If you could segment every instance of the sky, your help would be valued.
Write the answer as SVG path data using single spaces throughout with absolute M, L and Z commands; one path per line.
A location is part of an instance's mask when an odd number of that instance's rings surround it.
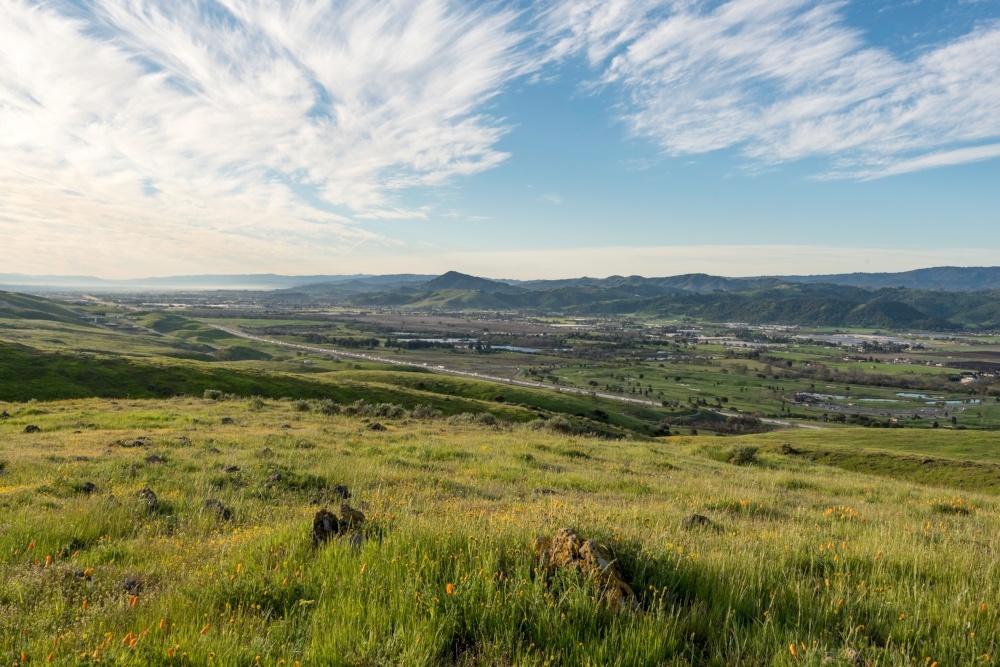
M 663 276 L 697 272 L 725 275 L 812 274 L 1000 264 L 1000 0 L 496 0 L 0 0 L 0 272 L 94 275 L 109 278 L 231 273 L 332 274 L 441 273 L 448 270 L 518 279 L 621 275 Z

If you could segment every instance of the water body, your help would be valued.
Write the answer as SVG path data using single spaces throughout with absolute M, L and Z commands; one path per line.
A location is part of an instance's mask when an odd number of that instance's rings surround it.
M 923 399 L 929 405 L 934 405 L 942 402 L 947 405 L 980 404 L 982 399 L 955 399 L 947 400 L 943 397 L 936 397 L 921 393 L 900 392 L 895 395 L 902 397 L 909 398 Z
M 450 338 L 438 337 L 436 338 L 400 338 L 398 342 L 423 342 L 443 344 L 463 345 L 472 346 L 479 342 L 475 339 L 465 338 Z M 542 352 L 542 348 L 538 348 L 504 345 L 491 345 L 490 348 L 494 350 L 504 350 L 508 351 L 535 354 Z M 571 351 L 570 347 L 554 351 Z

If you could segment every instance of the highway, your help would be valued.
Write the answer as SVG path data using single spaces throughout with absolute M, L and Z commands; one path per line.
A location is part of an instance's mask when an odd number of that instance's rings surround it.
M 656 408 L 663 407 L 660 402 L 577 388 L 523 380 L 512 378 L 506 378 L 448 368 L 441 365 L 433 366 L 385 358 L 373 355 L 298 344 L 249 334 L 241 330 L 210 323 L 201 322 L 206 325 L 234 336 L 248 340 L 339 358 L 368 361 L 423 369 L 434 372 L 465 377 L 502 384 L 520 386 L 605 399 L 624 403 Z M 820 426 L 767 418 L 761 418 L 761 422 L 774 425 L 812 429 L 823 429 Z M 737 413 L 715 411 L 725 416 L 742 416 Z

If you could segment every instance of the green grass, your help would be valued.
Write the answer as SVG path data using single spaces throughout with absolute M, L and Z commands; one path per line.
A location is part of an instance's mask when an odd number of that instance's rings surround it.
M 855 656 L 883 666 L 984 664 L 998 649 L 1000 570 L 991 538 L 1000 525 L 995 497 L 863 475 L 772 452 L 769 443 L 745 465 L 734 465 L 718 455 L 740 441 L 707 437 L 610 443 L 521 426 L 497 429 L 441 420 L 383 420 L 388 430 L 374 433 L 359 419 L 297 411 L 292 403 L 268 402 L 252 411 L 246 402 L 177 399 L 166 401 L 86 401 L 0 405 L 14 417 L 0 423 L 0 661 L 62 664 L 183 665 L 640 665 L 853 665 Z M 637 610 L 615 609 L 602 602 L 596 584 L 573 572 L 540 570 L 532 552 L 532 540 L 566 525 L 605 544 L 640 598 Z M 368 516 L 360 552 L 338 542 L 314 549 L 310 536 L 313 512 L 331 501 L 322 488 L 345 483 Z M 709 516 L 719 530 L 684 531 L 680 521 L 695 512 Z M 956 433 L 953 446 L 988 449 L 988 442 L 971 433 Z M 135 493 L 147 486 L 159 495 L 159 511 L 144 510 Z M 215 497 L 234 513 L 222 522 L 203 502 Z M 869 444 L 872 431 L 841 431 L 842 441 Z M 27 419 L 41 427 L 41 433 L 22 434 Z M 85 481 L 97 485 L 93 495 L 81 492 Z M 141 437 L 143 447 L 120 446 Z
M 788 456 L 789 460 L 799 459 L 852 471 L 926 484 L 945 486 L 964 491 L 975 491 L 991 494 L 1000 494 L 1000 452 L 996 445 L 996 435 L 989 432 L 934 430 L 884 430 L 876 435 L 855 429 L 835 429 L 822 431 L 786 431 L 738 438 L 740 442 L 767 445 L 768 450 L 777 453 L 785 443 L 798 451 Z

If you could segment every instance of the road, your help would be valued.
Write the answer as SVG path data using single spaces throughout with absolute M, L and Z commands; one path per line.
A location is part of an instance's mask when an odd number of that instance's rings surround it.
M 663 407 L 660 402 L 623 396 L 602 392 L 518 379 L 519 372 L 512 378 L 506 378 L 448 368 L 441 365 L 434 366 L 384 358 L 379 356 L 299 344 L 253 335 L 238 329 L 202 322 L 206 325 L 234 336 L 248 340 L 275 345 L 291 349 L 326 355 L 339 358 L 368 361 L 424 369 L 433 372 L 465 377 L 508 385 L 550 390 L 558 392 L 605 399 L 623 403 L 658 408 Z M 809 429 L 823 429 L 819 426 L 773 419 L 762 418 L 761 421 L 768 424 Z M 725 416 L 746 416 L 728 412 L 716 411 Z

